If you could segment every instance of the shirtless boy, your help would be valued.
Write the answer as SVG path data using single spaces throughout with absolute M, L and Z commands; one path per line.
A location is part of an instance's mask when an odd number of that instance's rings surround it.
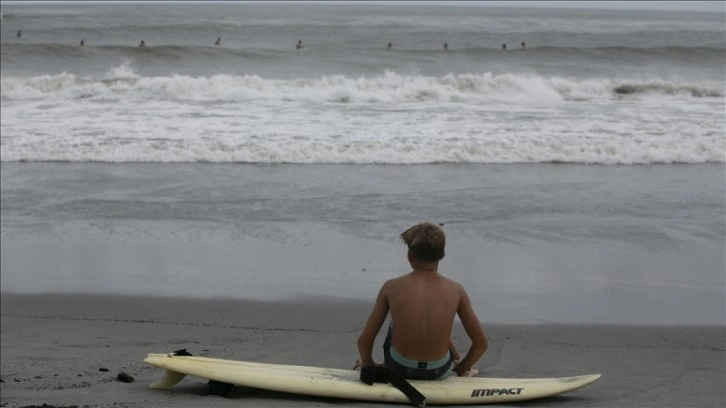
M 374 341 L 390 310 L 392 320 L 384 347 L 384 365 L 407 379 L 433 380 L 446 377 L 452 366 L 458 376 L 474 376 L 478 371 L 472 369 L 473 364 L 483 355 L 488 346 L 488 341 L 462 285 L 439 274 L 438 269 L 439 261 L 444 258 L 445 234 L 439 226 L 431 223 L 422 223 L 413 226 L 401 234 L 401 238 L 408 247 L 407 257 L 413 271 L 405 275 L 386 281 L 381 288 L 364 329 L 357 342 L 360 357 L 355 366 L 375 365 L 372 355 Z M 462 360 L 451 339 L 451 328 L 457 314 L 473 344 Z

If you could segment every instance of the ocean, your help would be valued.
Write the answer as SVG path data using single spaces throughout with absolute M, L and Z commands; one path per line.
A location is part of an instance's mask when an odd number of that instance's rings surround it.
M 506 8 L 393 4 L 360 4 L 3 4 L 0 11 L 1 129 L 1 279 L 3 293 L 71 292 L 269 299 L 329 297 L 371 301 L 384 280 L 409 270 L 398 234 L 414 223 L 427 220 L 443 224 L 449 242 L 441 272 L 463 283 L 484 323 L 725 324 L 726 224 L 726 13 Z

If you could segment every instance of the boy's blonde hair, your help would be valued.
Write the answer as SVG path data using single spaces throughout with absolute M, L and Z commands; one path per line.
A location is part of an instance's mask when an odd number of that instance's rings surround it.
M 403 241 L 408 247 L 415 259 L 421 262 L 435 262 L 441 260 L 444 256 L 444 252 L 446 241 L 444 232 L 439 226 L 429 222 L 425 222 L 413 226 L 404 231 L 400 236 Z

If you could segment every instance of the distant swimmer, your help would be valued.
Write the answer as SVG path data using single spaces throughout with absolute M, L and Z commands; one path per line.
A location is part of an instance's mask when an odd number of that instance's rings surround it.
M 506 50 L 506 44 L 502 44 L 502 50 Z
M 526 48 L 526 43 L 524 42 L 521 43 L 521 48 L 524 49 Z
M 22 37 L 22 30 L 18 30 L 16 36 L 17 37 Z
M 393 43 L 389 42 L 387 48 L 388 49 L 392 49 L 392 44 Z
M 215 42 L 214 44 L 215 46 L 219 46 L 221 43 L 221 37 L 218 37 Z
M 141 40 L 138 46 L 140 48 L 142 48 L 146 46 L 145 41 L 143 40 Z
M 84 46 L 84 40 L 81 40 L 80 42 L 80 46 Z
M 296 46 L 296 49 L 300 49 L 304 48 L 302 44 L 302 40 L 299 40 Z
M 444 50 L 444 51 L 448 51 L 448 44 L 446 43 L 445 42 L 443 46 Z

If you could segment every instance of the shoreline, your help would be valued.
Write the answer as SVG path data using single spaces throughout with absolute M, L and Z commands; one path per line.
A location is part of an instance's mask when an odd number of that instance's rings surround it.
M 367 301 L 375 297 L 385 279 L 409 271 L 399 233 L 423 218 L 445 225 L 448 245 L 442 272 L 468 288 L 476 311 L 490 322 L 505 323 L 719 324 L 724 323 L 724 189 L 724 165 L 659 166 L 515 165 L 466 166 L 458 165 L 400 167 L 393 173 L 388 166 L 203 165 L 7 164 L 2 164 L 2 290 L 17 293 L 70 292 L 275 299 L 338 294 Z
M 147 386 L 162 377 L 161 370 L 141 363 L 147 353 L 163 353 L 187 347 L 192 354 L 229 359 L 342 368 L 349 368 L 357 357 L 355 342 L 372 304 L 333 298 L 310 298 L 279 302 L 248 300 L 174 298 L 76 294 L 0 294 L 2 310 L 2 362 L 0 407 L 19 407 L 45 404 L 88 407 L 239 406 L 240 402 L 257 406 L 317 406 L 327 403 L 365 407 L 391 405 L 307 397 L 237 387 L 225 398 L 206 395 L 205 381 L 191 376 L 169 391 L 153 390 Z M 483 377 L 548 377 L 601 373 L 604 377 L 585 388 L 553 398 L 539 400 L 536 406 L 598 407 L 609 406 L 632 407 L 665 406 L 698 407 L 724 406 L 726 393 L 723 389 L 725 326 L 522 325 L 484 324 L 484 329 L 490 339 L 490 349 L 476 365 Z M 454 341 L 463 352 L 468 346 L 466 335 L 458 323 L 453 330 Z M 117 377 L 122 371 L 135 378 L 132 383 L 119 382 Z M 381 335 L 375 345 L 374 358 L 380 359 Z

